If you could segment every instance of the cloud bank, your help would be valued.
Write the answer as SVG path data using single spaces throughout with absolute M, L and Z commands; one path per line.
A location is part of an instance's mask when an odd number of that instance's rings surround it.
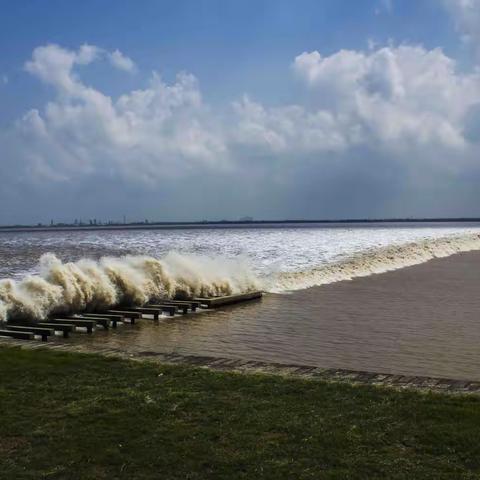
M 439 49 L 428 50 L 419 45 L 392 45 L 361 50 L 341 50 L 325 57 L 319 50 L 300 53 L 285 70 L 301 87 L 303 94 L 295 104 L 271 107 L 245 94 L 221 110 L 205 104 L 199 82 L 193 74 L 181 71 L 170 84 L 154 71 L 145 87 L 113 98 L 82 80 L 82 70 L 94 62 L 106 62 L 127 73 L 139 72 L 135 62 L 117 50 L 110 52 L 90 44 L 72 50 L 53 44 L 35 48 L 25 66 L 26 72 L 53 89 L 53 97 L 42 109 L 31 109 L 10 128 L 0 133 L 5 150 L 2 160 L 7 184 L 0 194 L 0 200 L 19 206 L 17 213 L 0 210 L 0 220 L 8 221 L 31 203 L 64 209 L 60 214 L 70 218 L 79 214 L 79 202 L 86 209 L 95 207 L 105 214 L 129 208 L 161 218 L 215 218 L 251 214 L 257 217 L 299 217 L 445 215 L 477 215 L 480 135 L 480 69 L 460 70 L 455 61 Z M 473 42 L 475 37 L 459 13 L 459 24 Z M 478 2 L 472 0 L 448 2 L 467 9 Z M 39 208 L 31 210 L 31 216 L 44 214 Z M 25 222 L 34 220 L 24 213 Z

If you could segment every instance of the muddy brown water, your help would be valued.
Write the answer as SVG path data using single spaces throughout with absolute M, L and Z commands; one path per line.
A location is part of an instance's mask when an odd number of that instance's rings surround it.
M 400 374 L 433 376 L 475 380 L 480 380 L 480 252 L 470 252 L 391 272 L 285 294 L 267 294 L 262 300 L 181 317 L 163 318 L 157 323 L 146 319 L 133 326 L 123 325 L 115 331 L 103 332 L 99 329 L 95 335 L 75 335 L 70 342 L 83 342 L 124 349 L 131 352 L 148 351 L 228 357 Z

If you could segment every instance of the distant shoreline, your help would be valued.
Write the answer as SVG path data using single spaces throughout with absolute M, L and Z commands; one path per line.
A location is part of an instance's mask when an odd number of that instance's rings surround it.
M 341 225 L 348 224 L 383 224 L 414 223 L 418 224 L 437 223 L 480 223 L 480 217 L 468 217 L 464 218 L 401 218 L 379 219 L 330 219 L 308 220 L 263 220 L 241 221 L 231 221 L 225 220 L 221 221 L 179 222 L 158 222 L 146 223 L 142 222 L 82 225 L 67 224 L 41 225 L 10 225 L 0 226 L 0 232 L 28 232 L 33 231 L 37 232 L 58 231 L 87 231 L 110 230 L 143 230 L 170 229 L 235 228 L 249 227 L 256 228 L 262 228 L 277 227 L 285 225 L 333 225 L 337 224 Z

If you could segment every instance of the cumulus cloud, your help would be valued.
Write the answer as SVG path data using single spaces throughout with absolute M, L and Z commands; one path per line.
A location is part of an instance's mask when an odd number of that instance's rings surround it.
M 341 151 L 346 149 L 349 143 L 355 136 L 355 132 L 350 131 L 349 125 L 341 118 L 336 117 L 333 113 L 327 110 L 321 110 L 309 111 L 301 105 L 294 105 L 272 108 L 268 108 L 245 95 L 241 100 L 233 103 L 235 115 L 233 123 L 236 127 L 232 129 L 231 142 L 239 146 L 249 146 L 253 149 L 258 149 L 265 154 L 319 153 L 331 151 Z
M 117 68 L 124 71 L 132 73 L 136 72 L 136 66 L 132 59 L 127 56 L 123 55 L 118 49 L 109 54 L 109 58 L 112 65 Z
M 72 73 L 72 69 L 75 64 L 85 65 L 94 60 L 96 48 L 86 45 L 82 46 L 77 52 L 65 49 L 53 44 L 35 48 L 32 54 L 32 59 L 25 63 L 25 70 L 38 78 L 44 82 L 52 85 L 68 93 L 77 89 L 79 85 Z
M 117 51 L 110 53 L 96 46 L 84 45 L 74 51 L 54 44 L 35 48 L 25 70 L 54 89 L 53 98 L 41 109 L 31 109 L 7 132 L 0 133 L 11 185 L 34 188 L 54 185 L 55 191 L 91 192 L 92 202 L 108 184 L 109 196 L 115 191 L 119 203 L 124 189 L 139 188 L 134 202 L 168 199 L 168 211 L 177 217 L 186 208 L 225 213 L 256 208 L 255 215 L 276 216 L 340 216 L 358 213 L 382 215 L 407 214 L 402 209 L 412 199 L 428 195 L 431 200 L 442 185 L 441 201 L 428 204 L 430 214 L 465 214 L 465 208 L 480 200 L 478 189 L 469 186 L 470 180 L 480 173 L 478 158 L 480 143 L 480 72 L 474 69 L 468 72 L 458 70 L 455 61 L 441 50 L 409 45 L 372 46 L 367 50 L 342 50 L 327 56 L 317 51 L 303 52 L 293 59 L 291 69 L 304 90 L 304 97 L 289 105 L 271 107 L 246 94 L 233 102 L 230 109 L 215 109 L 204 102 L 198 80 L 190 73 L 179 73 L 172 83 L 165 82 L 159 74 L 153 72 L 146 86 L 114 98 L 82 81 L 81 70 L 94 61 L 106 61 L 123 70 L 136 71 L 135 63 Z M 464 187 L 471 192 L 452 202 L 452 192 Z M 393 190 L 399 205 L 390 204 Z M 92 187 L 100 178 L 103 188 Z M 2 195 L 14 195 L 5 189 Z M 216 197 L 223 191 L 221 203 Z M 436 207 L 443 213 L 432 213 Z
M 75 65 L 85 65 L 100 57 L 102 51 L 95 47 L 83 45 L 77 52 L 54 45 L 48 45 L 34 49 L 32 59 L 24 65 L 27 71 L 56 88 L 57 94 L 55 100 L 48 103 L 43 112 L 31 109 L 18 123 L 18 127 L 24 137 L 28 137 L 35 150 L 35 155 L 45 159 L 41 164 L 53 167 L 44 169 L 45 174 L 51 178 L 51 171 L 61 172 L 61 178 L 101 172 L 115 171 L 120 175 L 149 182 L 165 175 L 165 169 L 174 167 L 179 172 L 193 164 L 210 164 L 225 150 L 221 140 L 214 136 L 209 129 L 210 120 L 206 114 L 197 80 L 192 74 L 180 73 L 172 85 L 166 84 L 157 73 L 153 74 L 146 89 L 129 92 L 116 100 L 83 83 L 74 70 Z M 117 59 L 126 60 L 117 50 Z
M 427 50 L 420 46 L 402 45 L 398 47 L 386 47 L 367 52 L 343 50 L 324 58 L 318 51 L 306 52 L 296 57 L 293 66 L 294 71 L 315 95 L 315 102 L 320 108 L 332 113 L 338 121 L 348 119 L 348 124 L 357 133 L 349 142 L 380 142 L 395 149 L 395 142 L 405 142 L 416 145 L 420 144 L 443 145 L 448 148 L 465 148 L 465 141 L 461 130 L 463 117 L 470 107 L 480 100 L 480 74 L 476 72 L 466 74 L 457 72 L 455 62 L 439 49 Z
M 87 44 L 82 45 L 77 51 L 67 49 L 55 44 L 51 44 L 35 48 L 32 54 L 32 59 L 25 63 L 25 70 L 38 78 L 44 82 L 52 85 L 65 93 L 74 94 L 84 88 L 81 82 L 74 72 L 74 67 L 79 65 L 84 66 L 89 64 L 106 56 L 115 67 L 126 71 L 134 71 L 135 65 L 132 60 L 122 54 L 119 50 L 109 53 L 99 47 Z
M 464 42 L 472 47 L 480 60 L 480 0 L 444 0 L 445 5 L 446 7 L 453 17 L 457 29 L 460 33 Z

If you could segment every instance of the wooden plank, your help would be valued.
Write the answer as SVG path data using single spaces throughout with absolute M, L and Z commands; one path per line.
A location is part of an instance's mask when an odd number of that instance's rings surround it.
M 66 324 L 46 322 L 39 322 L 37 325 L 41 327 L 51 328 L 55 330 L 56 331 L 61 331 L 63 335 L 64 338 L 68 338 L 70 333 L 71 333 L 75 331 L 75 326 L 70 324 Z
M 99 318 L 104 318 L 109 319 L 112 323 L 112 328 L 117 328 L 117 323 L 119 322 L 123 322 L 125 318 L 124 317 L 123 315 L 108 314 L 98 313 L 82 313 L 81 315 L 88 318 L 92 317 Z
M 22 332 L 24 331 L 3 330 L 4 329 L 0 330 L 0 336 L 4 336 L 13 338 L 17 339 L 28 340 L 33 340 L 34 338 L 34 333 L 30 331 Z
M 76 327 L 82 327 L 87 329 L 87 333 L 91 334 L 96 324 L 96 321 L 92 320 L 77 320 L 70 318 L 55 318 L 50 320 L 52 321 L 50 322 L 57 323 L 70 324 L 75 326 Z
M 169 306 L 174 306 L 184 314 L 187 314 L 189 308 L 193 308 L 188 304 L 180 304 L 168 301 L 162 301 L 162 305 Z M 195 308 L 196 310 L 196 307 L 192 307 Z
M 187 305 L 192 311 L 196 311 L 196 309 L 201 307 L 201 303 L 197 301 L 189 300 L 190 301 L 174 300 L 162 300 L 162 303 L 168 305 L 173 304 L 171 305 L 176 305 L 180 306 Z
M 118 314 L 123 316 L 124 317 L 129 319 L 131 324 L 134 324 L 136 320 L 141 318 L 141 313 L 137 312 L 122 310 L 111 309 L 106 311 L 106 313 L 111 314 Z
M 173 305 L 160 304 L 156 304 L 154 305 L 150 305 L 150 307 L 157 308 L 161 309 L 161 310 L 170 314 L 170 316 L 174 316 L 177 311 L 177 307 Z
M 202 304 L 198 301 L 192 300 L 178 300 L 172 299 L 167 301 L 170 302 L 181 305 L 182 304 L 193 305 L 198 307 Z
M 143 311 L 143 313 L 148 314 L 148 313 L 153 314 L 152 312 L 153 310 L 157 310 L 159 314 L 164 311 L 168 313 L 172 316 L 176 313 L 177 309 L 176 306 L 170 305 L 166 305 L 162 304 L 158 305 L 149 304 L 143 307 L 131 307 L 127 308 L 127 310 L 138 311 Z M 158 320 L 158 316 L 154 319 Z
M 251 292 L 244 294 L 235 295 L 219 297 L 205 298 L 195 298 L 194 300 L 206 305 L 210 308 L 222 306 L 261 298 L 263 294 L 260 290 L 256 292 Z
M 99 325 L 100 325 L 106 330 L 108 330 L 110 325 L 110 320 L 106 318 L 99 317 L 95 317 L 79 315 L 78 315 L 67 317 L 74 320 L 85 320 L 94 321 Z
M 140 312 L 138 313 L 144 314 L 153 315 L 154 319 L 154 320 L 158 320 L 159 316 L 162 312 L 163 311 L 159 308 L 155 308 L 153 306 L 149 307 L 124 307 L 126 311 Z
M 42 336 L 42 341 L 47 341 L 47 337 L 55 334 L 53 329 L 43 327 L 39 327 L 19 325 L 15 325 L 7 324 L 6 326 L 7 330 L 17 331 L 24 332 L 32 332 L 36 335 Z

